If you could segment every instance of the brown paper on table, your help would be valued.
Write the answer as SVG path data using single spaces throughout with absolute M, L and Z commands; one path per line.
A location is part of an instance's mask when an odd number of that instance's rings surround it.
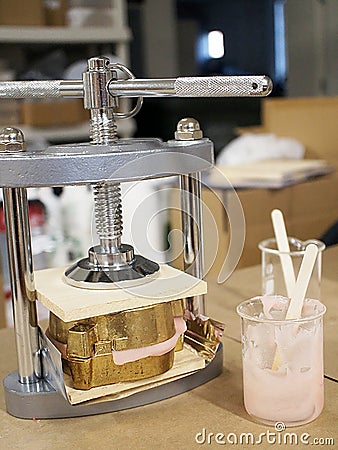
M 130 382 L 124 382 L 92 388 L 88 390 L 79 390 L 72 387 L 72 378 L 68 375 L 64 374 L 64 379 L 66 392 L 69 402 L 73 405 L 96 399 L 100 401 L 117 400 L 161 385 L 184 377 L 205 367 L 205 361 L 202 357 L 198 356 L 194 350 L 185 345 L 182 351 L 175 352 L 174 364 L 172 368 L 163 374 L 153 377 L 147 379 Z

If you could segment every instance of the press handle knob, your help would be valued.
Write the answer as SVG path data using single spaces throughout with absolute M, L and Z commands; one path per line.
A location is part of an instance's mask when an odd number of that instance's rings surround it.
M 236 97 L 259 96 L 264 96 L 269 94 L 272 89 L 272 82 L 268 77 L 264 76 L 214 76 L 210 77 L 180 77 L 175 80 L 175 92 L 178 97 Z

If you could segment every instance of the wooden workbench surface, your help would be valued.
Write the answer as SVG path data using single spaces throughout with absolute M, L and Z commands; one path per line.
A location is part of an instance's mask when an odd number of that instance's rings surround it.
M 192 391 L 164 401 L 131 410 L 97 416 L 69 419 L 45 420 L 27 420 L 17 419 L 7 414 L 2 391 L 0 398 L 0 449 L 38 450 L 79 449 L 168 449 L 216 448 L 223 447 L 215 442 L 215 434 L 221 433 L 233 440 L 242 433 L 253 433 L 255 440 L 262 433 L 269 431 L 273 433 L 274 429 L 254 422 L 245 412 L 242 399 L 242 379 L 239 319 L 236 314 L 235 307 L 239 302 L 260 292 L 260 267 L 252 267 L 236 271 L 225 284 L 219 285 L 214 281 L 209 281 L 208 315 L 226 322 L 226 332 L 223 340 L 224 348 L 224 371 L 218 378 Z M 323 273 L 322 298 L 328 309 L 325 319 L 325 373 L 329 378 L 325 378 L 325 407 L 320 417 L 310 424 L 286 430 L 297 434 L 298 447 L 310 448 L 299 443 L 303 433 L 308 433 L 308 442 L 312 443 L 316 439 L 334 439 L 335 444 L 321 445 L 322 448 L 334 449 L 338 444 L 338 381 L 338 360 L 337 356 L 338 340 L 338 305 L 337 296 L 338 290 L 337 267 L 338 247 L 325 252 Z M 0 377 L 4 378 L 7 374 L 16 369 L 15 349 L 13 331 L 4 329 L 0 331 Z M 254 446 L 226 443 L 225 447 L 240 448 L 296 448 L 296 445 L 284 445 L 268 443 L 263 437 L 263 443 Z M 205 441 L 204 445 L 196 443 L 195 436 L 204 430 L 214 434 L 210 437 L 211 445 Z M 199 440 L 203 441 L 203 435 L 198 435 Z

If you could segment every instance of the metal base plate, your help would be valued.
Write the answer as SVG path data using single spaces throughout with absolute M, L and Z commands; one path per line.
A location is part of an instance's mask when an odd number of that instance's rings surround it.
M 222 373 L 223 361 L 223 349 L 221 343 L 214 359 L 203 369 L 178 380 L 141 392 L 119 400 L 111 400 L 104 402 L 74 405 L 69 404 L 60 392 L 55 390 L 45 381 L 41 381 L 37 384 L 28 386 L 19 383 L 17 371 L 12 373 L 4 379 L 4 388 L 7 412 L 12 415 L 19 418 L 28 419 L 39 418 L 37 419 L 60 418 L 75 417 L 93 415 L 124 410 L 152 403 L 181 394 L 197 387 L 209 381 Z

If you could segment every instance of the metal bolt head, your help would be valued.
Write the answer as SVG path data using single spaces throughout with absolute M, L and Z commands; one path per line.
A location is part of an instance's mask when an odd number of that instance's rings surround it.
M 10 127 L 6 127 L 0 131 L 0 152 L 20 152 L 25 151 L 26 145 L 25 146 L 24 136 L 21 130 L 14 128 Z
M 109 69 L 110 62 L 109 58 L 105 57 L 93 57 L 88 60 L 88 69 L 91 71 L 105 71 L 108 69 Z
M 203 138 L 203 133 L 197 120 L 193 118 L 184 118 L 179 121 L 177 125 L 177 130 L 175 133 L 175 139 L 178 140 L 197 140 Z

